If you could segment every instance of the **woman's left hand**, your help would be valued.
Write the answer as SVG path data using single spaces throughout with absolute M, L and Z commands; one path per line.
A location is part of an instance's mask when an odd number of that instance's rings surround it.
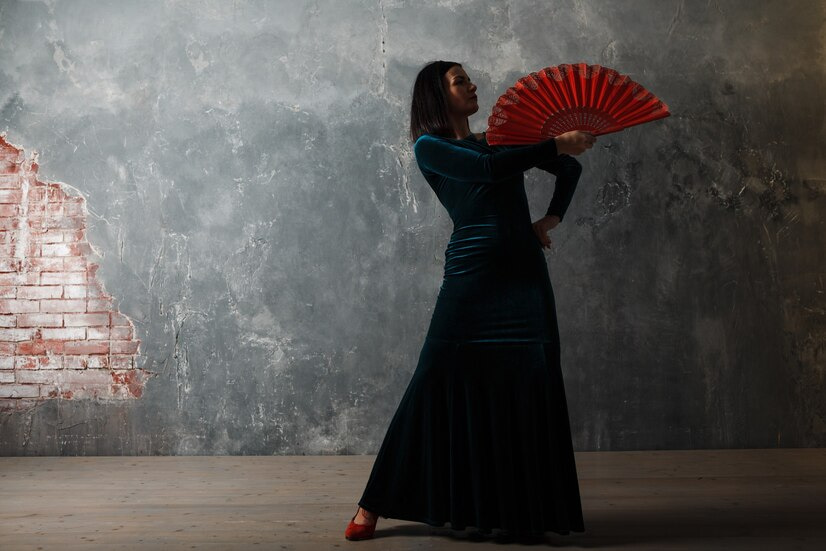
M 552 241 L 548 234 L 548 232 L 559 224 L 561 220 L 557 215 L 547 215 L 532 224 L 533 229 L 541 243 L 543 248 L 550 249 Z

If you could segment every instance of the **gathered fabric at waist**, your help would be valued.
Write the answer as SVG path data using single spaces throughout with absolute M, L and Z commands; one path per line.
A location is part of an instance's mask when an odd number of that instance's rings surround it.
M 456 222 L 445 252 L 445 278 L 487 271 L 516 255 L 528 252 L 529 248 L 540 247 L 538 240 L 534 234 L 530 225 L 523 222 L 515 222 L 512 216 L 488 215 Z

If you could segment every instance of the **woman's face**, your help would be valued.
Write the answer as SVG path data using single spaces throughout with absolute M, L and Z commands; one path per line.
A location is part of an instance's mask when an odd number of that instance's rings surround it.
M 454 114 L 461 117 L 467 117 L 475 113 L 478 109 L 477 97 L 475 92 L 477 88 L 462 67 L 458 66 L 452 66 L 443 77 L 443 83 L 447 98 L 450 111 Z

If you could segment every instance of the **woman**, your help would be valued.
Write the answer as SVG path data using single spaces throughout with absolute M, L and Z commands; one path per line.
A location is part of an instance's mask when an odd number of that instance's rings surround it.
M 470 133 L 468 117 L 478 111 L 476 87 L 458 62 L 435 61 L 421 69 L 414 86 L 411 113 L 411 134 L 418 167 L 455 223 L 445 254 L 444 276 L 418 365 L 385 435 L 357 511 L 344 533 L 348 539 L 365 539 L 373 536 L 378 517 L 403 519 L 461 530 L 470 525 L 487 534 L 495 527 L 517 536 L 584 531 L 579 491 L 560 363 L 559 339 L 553 292 L 542 247 L 550 248 L 548 232 L 562 221 L 581 172 L 581 165 L 572 157 L 594 146 L 594 135 L 576 130 L 539 143 L 525 146 L 489 146 L 483 135 Z M 533 166 L 557 175 L 554 193 L 545 216 L 532 225 L 522 173 Z

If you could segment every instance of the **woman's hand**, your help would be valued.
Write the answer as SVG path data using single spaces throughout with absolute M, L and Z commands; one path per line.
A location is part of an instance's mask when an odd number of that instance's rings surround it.
M 596 141 L 596 137 L 590 133 L 577 130 L 573 130 L 559 135 L 554 138 L 556 143 L 557 151 L 560 154 L 578 155 L 591 148 Z
M 552 241 L 548 234 L 548 231 L 556 227 L 561 221 L 557 215 L 547 215 L 532 224 L 533 229 L 541 243 L 543 248 L 550 249 Z

